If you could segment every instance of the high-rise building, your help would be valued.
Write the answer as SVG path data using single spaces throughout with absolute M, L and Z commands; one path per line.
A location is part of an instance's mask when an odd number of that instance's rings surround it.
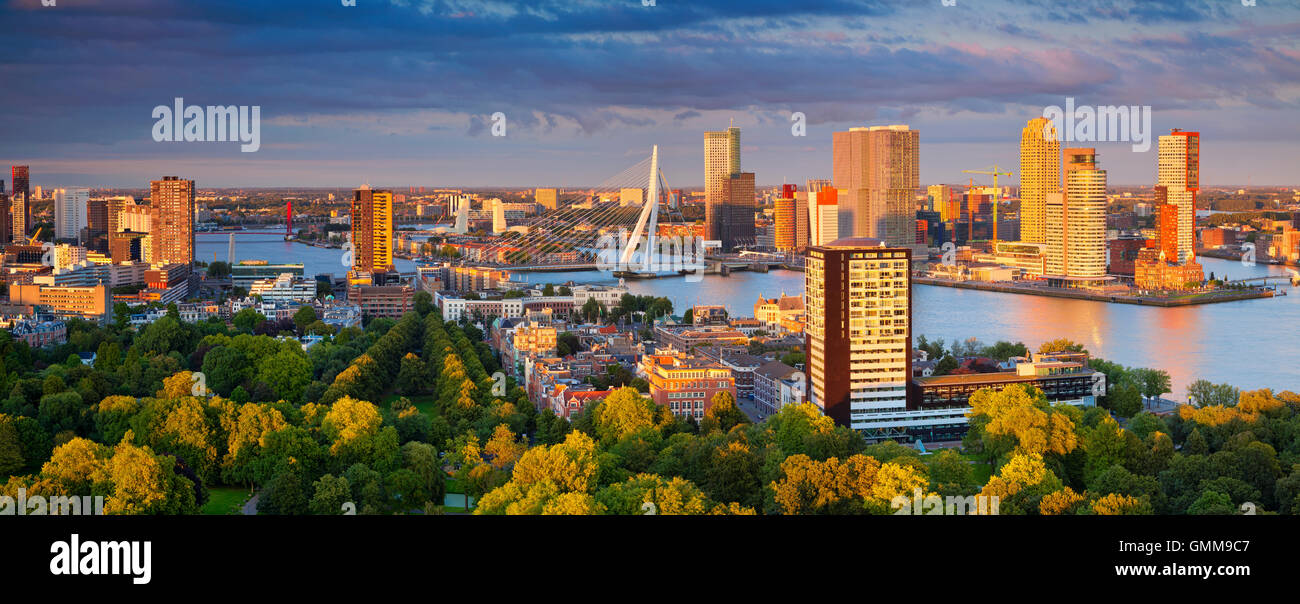
M 21 242 L 32 228 L 30 208 L 31 195 L 29 166 L 12 166 L 12 194 L 10 198 L 16 202 L 21 194 L 23 207 L 17 212 L 24 221 L 20 224 L 13 224 L 12 232 L 16 234 L 21 230 L 22 235 L 15 235 L 15 241 Z M 11 208 L 11 215 L 15 213 Z
M 77 240 L 80 236 L 82 229 L 88 226 L 87 208 L 89 200 L 89 190 L 85 188 L 57 188 L 54 192 L 55 239 Z
M 87 223 L 81 235 L 83 245 L 91 250 L 107 254 L 109 250 L 108 243 L 108 199 L 102 198 L 89 199 L 86 204 Z
M 1046 236 L 1047 242 L 1046 277 L 1066 285 L 1093 285 L 1106 279 L 1106 171 L 1097 167 L 1095 148 L 1069 148 L 1064 150 L 1065 187 L 1064 193 L 1048 193 L 1046 199 Z
M 11 211 L 8 194 L 6 193 L 3 181 L 0 181 L 0 247 L 11 242 L 13 231 L 11 220 Z
M 791 184 L 786 186 L 790 188 L 783 187 L 781 195 L 775 200 L 774 209 L 774 247 L 780 251 L 792 251 L 797 249 L 797 234 L 798 228 L 796 194 Z
M 756 241 L 755 224 L 755 175 L 751 172 L 733 174 L 723 181 L 722 197 L 723 201 L 719 214 L 721 218 L 720 240 L 724 250 L 731 250 L 741 246 L 754 245 Z
M 806 346 L 810 384 L 810 400 L 838 424 L 862 431 L 869 437 L 883 437 L 888 418 L 907 413 L 907 393 L 911 370 L 910 246 L 893 247 L 876 238 L 844 238 L 808 249 L 805 268 Z
M 15 243 L 25 243 L 30 223 L 30 219 L 28 212 L 30 207 L 27 201 L 25 194 L 21 192 L 15 192 L 14 197 L 10 201 L 9 206 L 10 210 L 11 230 L 12 241 Z
M 1186 132 L 1175 128 L 1170 134 L 1158 137 L 1158 165 L 1157 184 L 1165 187 L 1167 202 L 1177 208 L 1176 257 L 1170 256 L 1168 261 L 1187 262 L 1194 254 L 1194 222 L 1195 204 L 1199 189 L 1199 169 L 1200 141 L 1199 132 Z
M 554 188 L 540 188 L 535 190 L 535 202 L 548 210 L 556 210 L 558 202 L 558 190 Z
M 393 267 L 392 252 L 393 220 L 391 192 L 384 190 L 373 190 L 367 185 L 363 185 L 355 191 L 351 207 L 352 242 L 354 255 L 353 270 L 368 272 L 372 274 L 391 271 Z
M 152 254 L 148 259 L 151 263 L 192 265 L 194 258 L 195 189 L 193 180 L 187 180 L 174 176 L 164 176 L 162 180 L 151 181 L 150 201 L 151 211 L 149 232 L 152 238 Z
M 1020 151 L 1020 212 L 1021 240 L 1034 243 L 1046 243 L 1047 195 L 1060 192 L 1060 176 L 1061 154 L 1060 139 L 1051 120 L 1044 117 L 1030 119 L 1022 132 Z
M 491 199 L 492 208 L 493 233 L 496 234 L 504 233 L 507 229 L 507 221 L 505 215 L 505 205 L 504 201 L 498 198 Z
M 936 184 L 927 187 L 927 200 L 928 210 L 939 214 L 942 221 L 956 220 L 956 216 L 949 216 L 952 210 L 950 203 L 956 196 L 956 189 L 950 185 Z
M 809 218 L 809 246 L 816 246 L 825 245 L 839 238 L 839 223 L 838 190 L 832 187 L 825 187 L 816 192 L 809 192 L 808 212 Z
M 724 131 L 709 131 L 704 133 L 705 205 L 705 213 L 706 239 L 721 241 L 726 212 L 724 207 L 727 202 L 723 189 L 728 178 L 741 171 L 740 152 L 740 128 L 733 126 Z
M 894 246 L 912 244 L 914 240 L 914 221 L 913 194 L 919 183 L 919 132 L 904 125 L 860 127 L 833 134 L 833 185 L 844 192 L 839 201 L 841 214 L 841 233 L 881 239 Z

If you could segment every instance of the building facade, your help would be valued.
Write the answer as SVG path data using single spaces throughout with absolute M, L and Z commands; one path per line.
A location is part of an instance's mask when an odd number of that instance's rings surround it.
M 164 264 L 173 263 L 192 264 L 194 259 L 195 186 L 193 180 L 185 180 L 175 176 L 166 176 L 161 180 L 151 181 L 150 206 L 152 210 L 150 232 L 152 236 L 152 256 L 148 258 L 149 262 Z
M 1032 243 L 1046 243 L 1047 195 L 1060 193 L 1060 177 L 1061 155 L 1060 139 L 1052 121 L 1043 116 L 1029 120 L 1022 132 L 1020 147 L 1020 216 L 1021 240 Z
M 393 200 L 391 191 L 369 189 L 369 185 L 365 185 L 355 190 L 351 207 L 351 227 L 353 251 L 353 270 L 368 272 L 372 274 L 388 272 L 393 269 L 392 250 L 393 226 Z
M 839 424 L 857 430 L 872 429 L 872 415 L 905 409 L 907 404 L 907 381 L 911 374 L 911 297 L 910 248 L 888 246 L 883 240 L 868 238 L 846 238 L 808 249 L 805 267 L 806 343 L 811 401 Z

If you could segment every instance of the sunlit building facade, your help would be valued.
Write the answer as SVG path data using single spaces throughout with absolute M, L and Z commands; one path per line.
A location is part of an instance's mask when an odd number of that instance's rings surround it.
M 808 249 L 805 268 L 806 344 L 811 401 L 839 424 L 864 432 L 868 437 L 890 431 L 893 421 L 882 416 L 906 411 L 908 381 L 911 375 L 911 348 L 910 248 L 889 246 L 877 238 L 845 238 Z

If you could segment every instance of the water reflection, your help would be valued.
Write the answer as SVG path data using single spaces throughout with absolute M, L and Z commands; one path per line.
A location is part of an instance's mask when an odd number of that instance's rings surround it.
M 1249 389 L 1266 387 L 1300 391 L 1300 343 L 1296 338 L 1300 317 L 1300 288 L 1283 288 L 1291 294 L 1277 298 L 1178 308 L 1163 308 L 977 291 L 933 286 L 916 286 L 914 293 L 914 334 L 954 341 L 974 337 L 985 343 L 1018 340 L 1035 349 L 1044 341 L 1063 337 L 1082 343 L 1095 355 L 1130 366 L 1161 368 L 1170 372 L 1177 397 L 1184 397 L 1186 384 L 1201 378 Z M 678 313 L 695 304 L 722 304 L 734 315 L 750 316 L 757 297 L 803 293 L 803 273 L 787 271 L 765 273 L 738 272 L 726 277 L 708 275 L 695 284 L 682 278 L 627 281 L 631 293 L 669 297 Z M 262 259 L 274 262 L 303 262 L 308 275 L 326 272 L 341 276 L 347 269 L 340 263 L 341 251 L 284 242 L 275 236 L 239 235 L 236 246 L 236 259 Z M 1207 273 L 1234 278 L 1287 274 L 1286 268 L 1266 265 L 1247 267 L 1238 262 L 1200 257 Z M 521 273 L 516 277 L 533 283 L 616 283 L 608 273 L 589 272 Z M 200 234 L 196 241 L 198 260 L 226 259 L 226 236 Z M 399 270 L 414 271 L 412 262 L 399 260 Z

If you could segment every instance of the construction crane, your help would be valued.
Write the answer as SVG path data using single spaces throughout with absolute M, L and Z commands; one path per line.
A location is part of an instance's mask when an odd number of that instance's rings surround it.
M 998 240 L 998 217 L 997 213 L 998 209 L 999 201 L 998 197 L 1001 193 L 997 183 L 999 175 L 1012 176 L 1013 174 L 1009 172 L 999 172 L 997 164 L 993 164 L 992 170 L 962 170 L 963 173 L 993 175 L 993 185 L 995 193 L 992 205 L 993 216 L 992 217 L 992 242 L 995 247 Z M 971 231 L 973 234 L 973 213 L 971 221 Z M 971 181 L 973 190 L 973 178 Z
M 38 226 L 34 234 L 28 238 L 28 245 L 40 245 L 39 241 L 39 237 L 43 227 Z

